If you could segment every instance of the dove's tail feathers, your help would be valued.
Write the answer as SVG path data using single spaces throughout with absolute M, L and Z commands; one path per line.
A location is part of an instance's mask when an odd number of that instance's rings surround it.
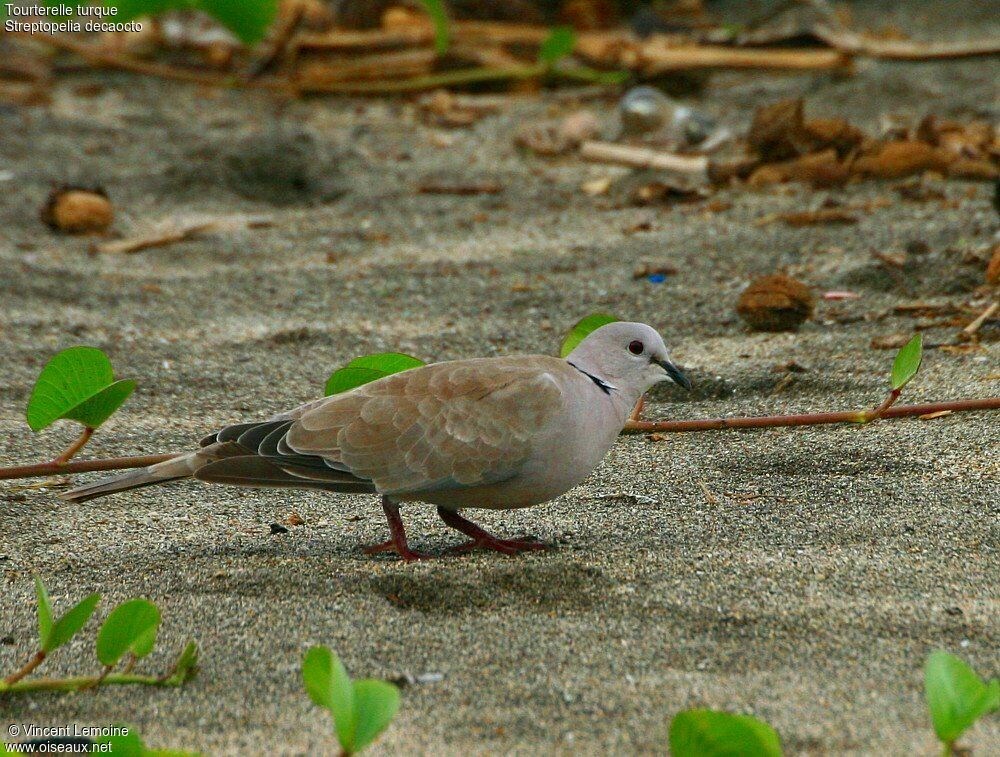
M 75 488 L 60 494 L 61 499 L 74 502 L 81 502 L 119 492 L 191 477 L 198 466 L 204 464 L 204 460 L 198 461 L 197 452 L 175 458 L 144 468 L 133 470 L 113 476 L 101 479 L 93 483 Z
M 213 462 L 198 469 L 194 476 L 200 481 L 257 488 L 285 488 L 318 489 L 343 493 L 375 493 L 376 489 L 371 481 L 358 478 L 349 473 L 325 467 L 307 467 L 291 465 L 279 465 L 280 461 L 252 455 L 230 457 Z

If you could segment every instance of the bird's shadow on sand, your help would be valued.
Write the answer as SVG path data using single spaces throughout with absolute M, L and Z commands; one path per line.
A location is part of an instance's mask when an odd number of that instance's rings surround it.
M 290 548 L 275 543 L 241 548 L 232 546 L 205 550 L 187 557 L 215 564 L 240 558 L 239 570 L 217 572 L 186 587 L 189 592 L 243 596 L 265 596 L 285 593 L 289 580 L 293 581 L 297 596 L 328 596 L 333 592 L 363 596 L 379 596 L 396 608 L 431 614 L 446 614 L 517 607 L 520 613 L 535 608 L 538 612 L 590 610 L 614 583 L 601 569 L 560 559 L 557 549 L 534 555 L 506 556 L 490 554 L 459 556 L 441 555 L 430 561 L 415 563 L 364 556 L 353 543 L 347 555 L 335 543 L 318 552 L 312 544 Z
M 711 461 L 714 468 L 731 476 L 751 478 L 763 471 L 773 475 L 796 477 L 825 476 L 899 476 L 919 473 L 922 468 L 921 462 L 900 455 L 897 448 L 866 447 L 855 443 L 845 445 L 841 439 L 832 438 L 821 445 L 817 443 L 779 446 L 767 452 L 757 452 L 750 454 L 719 455 Z
M 520 612 L 535 610 L 540 613 L 548 613 L 557 608 L 563 611 L 588 610 L 604 595 L 613 582 L 598 568 L 536 559 L 523 559 L 514 564 L 507 561 L 486 565 L 479 563 L 473 571 L 462 565 L 460 560 L 439 564 L 439 569 L 408 574 L 402 572 L 369 578 L 366 589 L 384 597 L 395 606 L 428 614 L 448 614 L 516 606 Z

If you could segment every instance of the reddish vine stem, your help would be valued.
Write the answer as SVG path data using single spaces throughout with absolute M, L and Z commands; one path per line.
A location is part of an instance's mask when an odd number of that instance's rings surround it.
M 898 399 L 901 393 L 901 389 L 892 389 L 883 402 L 873 410 L 864 414 L 862 423 L 868 423 L 883 417 L 895 403 Z
M 945 411 L 960 412 L 1000 409 L 1000 398 L 987 398 L 887 407 L 871 411 L 851 411 L 771 416 L 726 418 L 671 421 L 627 421 L 623 433 L 669 433 L 750 428 L 760 428 L 816 425 L 836 423 L 864 423 L 875 418 L 871 416 L 884 419 L 917 416 Z
M 13 685 L 28 675 L 44 661 L 47 653 L 43 650 L 39 650 L 26 665 L 19 670 L 15 672 L 3 679 L 3 683 L 8 686 Z
M 629 417 L 630 422 L 640 421 L 642 412 L 645 404 L 645 394 L 639 398 Z
M 81 685 L 78 690 L 82 691 L 93 688 L 99 687 L 111 673 L 114 667 L 112 664 L 104 667 L 99 676 L 95 677 Z
M 109 458 L 105 459 L 76 461 L 65 463 L 49 462 L 5 468 L 0 468 L 0 480 L 35 477 L 53 476 L 76 473 L 114 470 L 143 467 L 155 464 L 173 458 L 177 454 L 160 454 L 145 456 Z
M 53 464 L 64 465 L 82 449 L 93 436 L 94 429 L 89 427 L 85 427 L 79 438 L 66 449 L 63 453 L 53 460 Z

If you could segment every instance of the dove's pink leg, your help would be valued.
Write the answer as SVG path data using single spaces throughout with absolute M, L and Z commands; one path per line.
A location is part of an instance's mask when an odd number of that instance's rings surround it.
M 478 548 L 490 549 L 507 554 L 515 554 L 522 551 L 546 549 L 548 545 L 532 540 L 506 540 L 494 536 L 475 524 L 459 515 L 456 511 L 438 507 L 438 514 L 447 525 L 471 537 L 471 541 L 451 548 L 451 551 L 463 552 Z
M 382 497 L 382 505 L 388 521 L 391 537 L 389 541 L 368 547 L 364 549 L 365 554 L 372 555 L 394 550 L 406 562 L 421 559 L 426 559 L 432 556 L 409 549 L 403 522 L 400 517 L 398 504 L 386 497 Z

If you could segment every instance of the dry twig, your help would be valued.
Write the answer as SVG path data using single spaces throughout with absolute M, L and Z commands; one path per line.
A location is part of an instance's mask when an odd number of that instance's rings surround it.
M 586 141 L 580 147 L 581 158 L 597 162 L 609 163 L 639 168 L 649 168 L 668 171 L 708 181 L 709 159 L 704 156 L 695 156 L 681 155 L 648 148 L 617 144 L 608 142 Z
M 817 27 L 814 31 L 820 39 L 833 48 L 843 53 L 879 59 L 903 61 L 924 61 L 991 56 L 1000 54 L 1000 38 L 996 38 L 959 42 L 946 42 L 926 43 L 903 40 L 883 40 L 866 37 L 853 32 L 822 27 Z
M 157 247 L 161 247 L 195 238 L 205 234 L 223 231 L 231 231 L 269 227 L 272 222 L 266 218 L 252 218 L 239 215 L 213 219 L 182 222 L 175 227 L 129 238 L 96 244 L 91 249 L 97 253 L 133 253 Z
M 966 337 L 972 337 L 988 319 L 992 317 L 1000 308 L 1000 302 L 994 302 L 989 306 L 962 330 L 961 334 Z

